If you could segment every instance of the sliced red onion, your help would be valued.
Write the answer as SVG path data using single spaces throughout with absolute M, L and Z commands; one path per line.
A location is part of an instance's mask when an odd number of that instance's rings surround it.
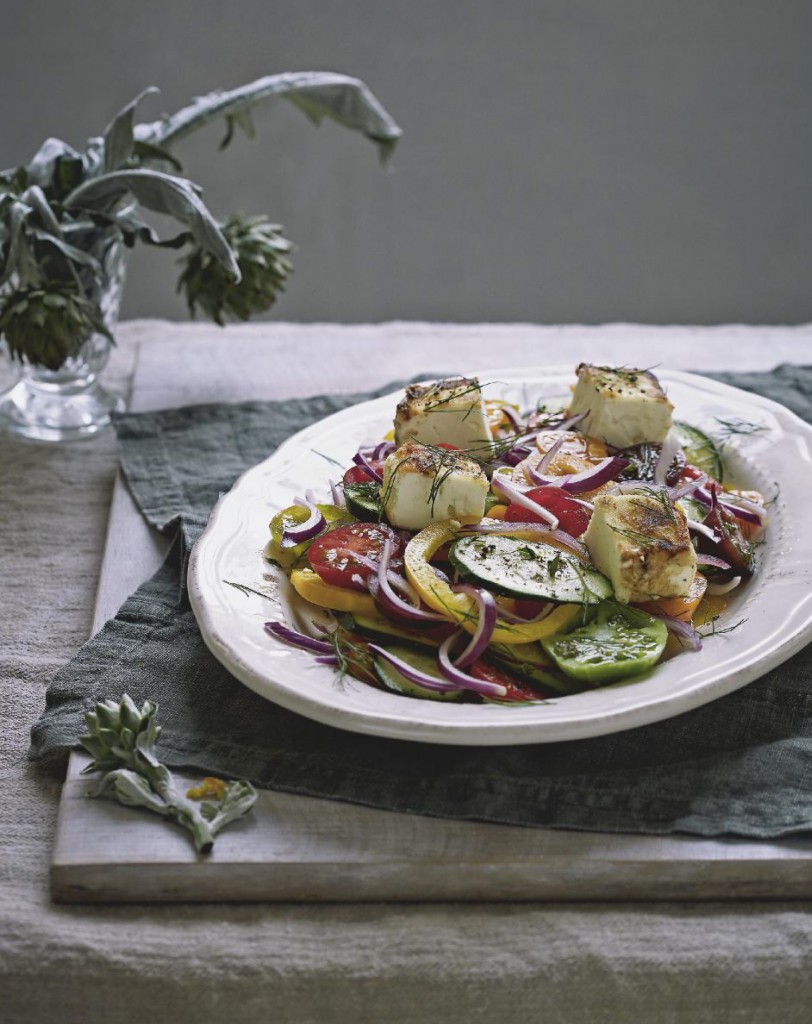
M 343 493 L 343 486 L 340 487 L 336 482 L 331 479 L 328 482 L 330 487 L 333 504 L 339 507 L 345 507 L 345 501 Z
M 448 621 L 446 616 L 433 612 L 425 610 L 416 605 L 405 600 L 396 593 L 391 583 L 389 565 L 392 552 L 392 542 L 388 537 L 383 544 L 380 562 L 377 567 L 377 576 L 372 577 L 368 580 L 370 592 L 375 600 L 379 602 L 385 610 L 399 617 L 422 622 L 443 622 Z
M 556 477 L 545 477 L 532 469 L 528 469 L 528 474 L 532 481 L 539 486 L 557 486 L 571 493 L 577 493 L 595 489 L 612 480 L 624 469 L 628 466 L 630 461 L 619 456 L 610 456 L 591 468 L 579 473 Z
M 742 581 L 742 576 L 736 576 L 724 583 L 715 583 L 709 582 L 707 588 L 707 593 L 713 596 L 719 596 L 727 593 L 735 589 Z
M 653 617 L 660 620 L 667 626 L 668 630 L 678 636 L 681 640 L 685 640 L 693 651 L 700 651 L 702 648 L 702 637 L 692 625 L 675 617 L 663 614 L 655 613 Z
M 334 667 L 339 664 L 339 658 L 335 655 L 320 655 L 315 658 L 316 663 L 327 666 Z
M 515 431 L 517 432 L 521 431 L 524 425 L 519 415 L 513 407 L 507 404 L 501 405 L 501 410 L 503 414 L 508 420 Z
M 462 534 L 479 534 L 483 535 L 500 534 L 510 535 L 517 532 L 537 534 L 539 540 L 544 541 L 551 539 L 570 549 L 585 561 L 589 561 L 589 554 L 586 548 L 582 543 L 563 531 L 556 529 L 550 528 L 540 523 L 531 523 L 500 521 L 491 524 L 476 524 L 463 527 Z
M 352 461 L 369 475 L 371 479 L 382 484 L 382 476 L 369 462 L 360 448 L 353 457 Z
M 708 538 L 715 543 L 720 543 L 722 538 L 713 528 L 692 519 L 686 519 L 688 529 L 695 532 L 700 533 Z
M 392 441 L 383 441 L 376 446 L 373 451 L 371 457 L 378 461 L 382 461 L 396 450 L 396 444 Z
M 730 512 L 743 521 L 759 526 L 763 526 L 766 520 L 766 511 L 755 503 L 747 502 L 747 506 L 720 501 L 715 487 L 711 487 L 710 492 L 701 487 L 694 492 L 694 497 L 707 507 L 713 508 L 717 505 Z
M 274 621 L 264 622 L 264 628 L 267 633 L 290 644 L 320 654 L 334 654 L 335 650 L 333 644 L 310 637 L 287 626 L 282 623 Z
M 281 548 L 291 547 L 310 539 L 314 537 L 322 531 L 326 525 L 324 516 L 314 503 L 296 497 L 294 503 L 309 510 L 309 517 L 301 523 L 288 525 L 283 530 L 280 543 Z
M 558 518 L 545 508 L 526 496 L 518 487 L 504 479 L 504 474 L 494 474 L 491 484 L 492 489 L 509 500 L 534 513 L 547 522 L 555 530 L 559 524 Z
M 531 618 L 527 618 L 508 611 L 500 606 L 498 612 L 499 618 L 508 623 L 528 625 L 537 623 L 548 617 L 556 607 L 555 603 L 549 602 L 544 604 L 539 614 Z
M 683 448 L 675 434 L 669 432 L 662 445 L 658 460 L 654 470 L 654 474 L 653 478 L 655 483 L 665 485 L 667 476 L 672 463 L 674 459 Z
M 674 503 L 682 498 L 692 494 L 692 492 L 703 485 L 708 479 L 707 473 L 702 473 L 699 477 L 686 481 L 679 485 L 668 489 L 669 495 Z
M 535 471 L 540 475 L 545 474 L 551 462 L 562 446 L 568 439 L 564 433 L 551 446 L 537 465 Z
M 452 683 L 457 687 L 476 692 L 485 696 L 501 697 L 506 696 L 507 691 L 504 686 L 476 678 L 461 670 L 451 659 L 451 649 L 460 634 L 450 635 L 441 645 L 438 652 L 438 662 L 441 673 Z
M 533 454 L 529 448 L 520 444 L 507 452 L 503 457 L 501 461 L 505 464 L 514 467 Z
M 729 570 L 732 568 L 729 563 L 718 557 L 701 553 L 697 553 L 696 558 L 697 565 L 709 565 L 724 570 Z
M 490 592 L 469 584 L 457 584 L 452 589 L 456 592 L 467 594 L 475 600 L 478 608 L 478 621 L 476 630 L 464 651 L 453 660 L 458 668 L 465 668 L 483 653 L 489 644 L 497 621 L 497 607 L 494 597 Z
M 555 429 L 559 431 L 567 431 L 579 423 L 588 416 L 590 411 L 588 410 L 582 413 L 576 414 L 565 419 Z
M 413 682 L 432 690 L 440 692 L 447 692 L 459 689 L 459 685 L 444 682 L 429 674 L 416 669 L 410 664 L 376 644 L 369 644 L 368 650 L 375 656 L 381 658 L 389 663 L 406 678 Z

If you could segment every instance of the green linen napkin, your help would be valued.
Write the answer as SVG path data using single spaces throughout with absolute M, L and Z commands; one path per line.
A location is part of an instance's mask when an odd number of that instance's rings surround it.
M 185 596 L 183 574 L 185 550 L 199 534 L 216 499 L 243 470 L 262 460 L 286 437 L 310 423 L 369 395 L 288 401 L 197 406 L 118 418 L 122 465 L 146 519 L 163 531 L 178 533 L 165 564 L 50 682 L 45 713 L 33 729 L 30 756 L 37 761 L 66 753 L 83 729 L 82 715 L 99 699 L 130 693 L 136 701 L 156 699 L 164 728 L 159 747 L 166 763 L 250 779 L 259 786 L 406 812 L 525 825 L 608 831 L 775 837 L 812 828 L 812 645 L 759 680 L 707 706 L 663 722 L 604 737 L 556 744 L 474 748 L 421 744 L 357 735 L 311 721 L 260 698 L 229 675 L 206 649 Z M 812 368 L 783 366 L 768 374 L 718 375 L 727 382 L 776 399 L 812 423 Z

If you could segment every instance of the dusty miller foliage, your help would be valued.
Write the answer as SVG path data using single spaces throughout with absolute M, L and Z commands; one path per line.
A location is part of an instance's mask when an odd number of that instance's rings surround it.
M 110 334 L 99 303 L 106 277 L 105 255 L 117 241 L 131 249 L 136 243 L 186 250 L 179 284 L 193 316 L 198 309 L 221 325 L 227 316 L 242 320 L 271 308 L 291 271 L 290 245 L 280 226 L 264 216 L 233 215 L 219 223 L 203 201 L 201 187 L 183 175 L 183 167 L 172 151 L 173 144 L 215 119 L 224 118 L 227 130 L 220 148 L 226 148 L 238 128 L 253 138 L 252 109 L 262 101 L 282 96 L 318 124 L 326 117 L 374 142 L 384 163 L 401 135 L 399 127 L 362 81 L 332 72 L 303 72 L 268 76 L 231 91 L 218 90 L 196 99 L 174 114 L 149 123 L 133 123 L 138 103 L 158 90 L 147 88 L 117 113 L 101 136 L 92 138 L 81 153 L 59 139 L 47 139 L 30 162 L 0 173 L 0 329 L 12 358 L 57 368 L 77 353 L 92 330 Z M 181 228 L 173 237 L 162 238 L 142 215 L 143 210 L 169 215 Z

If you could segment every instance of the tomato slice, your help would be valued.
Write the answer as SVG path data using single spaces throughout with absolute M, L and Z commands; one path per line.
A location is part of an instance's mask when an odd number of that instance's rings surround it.
M 403 542 L 393 529 L 386 524 L 359 522 L 340 527 L 317 538 L 308 550 L 307 555 L 310 566 L 324 582 L 336 586 L 358 590 L 366 590 L 366 580 L 375 572 L 375 564 L 380 562 L 384 542 L 389 538 L 393 544 L 392 567 L 396 571 L 402 567 Z
M 466 670 L 475 678 L 504 686 L 507 691 L 506 696 L 499 698 L 491 698 L 503 702 L 523 702 L 544 700 L 547 695 L 542 693 L 528 683 L 512 675 L 482 659 L 478 657 Z
M 532 489 L 525 493 L 527 497 L 550 511 L 559 521 L 559 529 L 573 537 L 579 537 L 586 529 L 589 524 L 591 513 L 587 508 L 577 502 L 561 488 L 552 485 Z M 505 520 L 515 522 L 546 522 L 540 516 L 515 503 L 510 503 L 504 516 Z

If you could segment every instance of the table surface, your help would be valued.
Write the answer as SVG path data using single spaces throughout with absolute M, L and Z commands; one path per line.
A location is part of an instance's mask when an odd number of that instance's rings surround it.
M 115 440 L 109 437 L 56 450 L 5 438 L 0 449 L 0 509 L 4 533 L 0 613 L 5 624 L 0 692 L 3 710 L 0 767 L 5 785 L 0 824 L 0 988 L 3 1021 L 35 1021 L 88 1019 L 91 1000 L 112 1024 L 140 1019 L 145 991 L 157 1020 L 377 1021 L 384 1015 L 403 1022 L 432 1020 L 537 1019 L 542 1004 L 548 1020 L 806 1020 L 812 997 L 812 903 L 650 904 L 345 905 L 56 907 L 48 899 L 48 867 L 64 763 L 48 772 L 25 763 L 28 730 L 41 711 L 49 676 L 76 651 L 90 631 L 116 465 Z M 165 370 L 140 407 L 157 408 L 177 400 L 179 379 L 187 401 L 266 398 L 363 389 L 412 374 L 591 361 L 698 369 L 766 369 L 780 362 L 812 362 L 812 327 L 691 327 L 384 324 L 358 326 L 270 324 L 228 328 L 142 321 L 121 325 L 106 380 L 127 392 L 136 356 Z

